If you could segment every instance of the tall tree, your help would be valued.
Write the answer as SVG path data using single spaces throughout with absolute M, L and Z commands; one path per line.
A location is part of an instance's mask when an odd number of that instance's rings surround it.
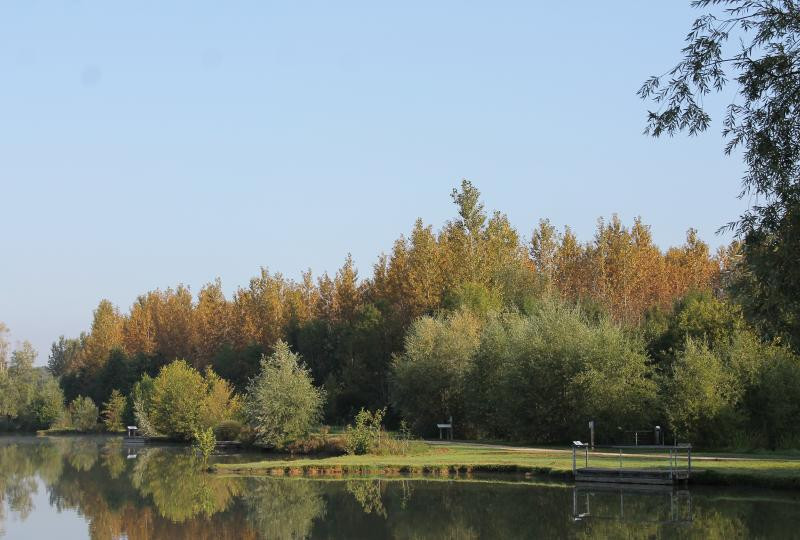
M 107 360 L 112 349 L 122 345 L 122 319 L 116 307 L 110 301 L 103 299 L 99 304 L 95 312 L 90 332 L 87 336 L 81 354 L 81 365 L 91 373 L 97 373 Z
M 141 295 L 131 307 L 129 313 L 124 322 L 123 331 L 124 346 L 127 353 L 131 355 L 139 354 L 152 355 L 156 352 L 158 345 L 156 338 L 156 314 L 157 306 L 160 302 L 160 298 L 157 292 L 151 292 Z
M 558 235 L 555 228 L 548 219 L 541 219 L 537 227 L 533 232 L 531 239 L 530 255 L 536 269 L 545 279 L 548 290 L 552 289 L 553 285 L 558 247 Z
M 651 99 L 659 106 L 659 110 L 649 112 L 646 133 L 656 136 L 684 131 L 694 135 L 707 129 L 712 119 L 703 106 L 703 97 L 714 91 L 720 92 L 730 83 L 735 84 L 738 95 L 728 107 L 723 123 L 723 135 L 727 140 L 725 153 L 741 148 L 747 169 L 742 181 L 741 196 L 750 196 L 756 202 L 731 226 L 742 237 L 745 268 L 738 291 L 749 300 L 745 304 L 749 317 L 757 322 L 766 334 L 785 337 L 800 349 L 800 266 L 796 263 L 800 249 L 800 79 L 800 5 L 791 0 L 695 0 L 690 4 L 705 11 L 696 21 L 687 36 L 682 60 L 663 76 L 652 76 L 638 91 L 642 98 Z
M 231 339 L 231 308 L 223 293 L 221 282 L 218 278 L 215 282 L 207 284 L 200 290 L 194 316 L 197 339 L 197 350 L 195 356 L 195 368 L 205 368 L 224 344 L 229 343 Z
M 9 344 L 5 336 L 9 331 L 8 327 L 0 320 L 0 372 L 2 372 L 7 368 L 8 354 L 8 350 Z
M 65 338 L 63 335 L 59 337 L 58 341 L 54 342 L 51 347 L 51 352 L 49 356 L 47 368 L 53 376 L 58 377 L 75 368 L 80 356 L 82 346 L 82 342 L 85 338 L 85 334 L 82 334 L 80 338 L 75 339 L 69 338 Z

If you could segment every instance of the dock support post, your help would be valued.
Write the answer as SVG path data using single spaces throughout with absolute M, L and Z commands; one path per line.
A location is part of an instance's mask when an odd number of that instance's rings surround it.
M 588 468 L 588 458 L 589 448 L 587 445 L 585 448 L 585 467 Z
M 673 480 L 673 474 L 674 470 L 673 461 L 674 454 L 673 449 L 670 449 L 669 452 L 670 473 L 670 480 Z
M 577 446 L 573 445 L 572 452 L 572 464 L 573 474 L 575 477 L 576 473 L 576 447 Z
M 619 466 L 620 472 L 622 469 L 622 449 L 619 449 Z
M 691 473 L 692 462 L 691 459 L 691 446 L 687 451 L 687 462 L 688 474 L 690 477 Z

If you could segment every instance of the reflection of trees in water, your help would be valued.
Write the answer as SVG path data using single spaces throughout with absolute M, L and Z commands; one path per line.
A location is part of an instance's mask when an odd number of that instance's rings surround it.
M 101 458 L 103 465 L 112 479 L 117 479 L 126 470 L 127 464 L 127 460 L 124 454 L 124 449 L 120 440 L 115 438 L 104 444 L 101 453 Z
M 161 516 L 176 522 L 182 522 L 199 515 L 210 516 L 226 509 L 231 505 L 233 498 L 240 494 L 242 482 L 238 479 L 221 477 L 202 472 L 197 458 L 191 453 L 178 454 L 158 449 L 149 449 L 141 455 L 136 464 L 131 479 L 133 484 L 143 496 L 149 496 L 152 500 Z
M 0 503 L 5 501 L 21 519 L 32 518 L 32 495 L 36 489 L 35 475 L 39 474 L 47 486 L 51 506 L 58 510 L 77 510 L 88 520 L 90 537 L 103 539 L 125 537 L 134 540 L 153 538 L 234 539 L 256 539 L 255 533 L 243 523 L 241 505 L 233 512 L 208 517 L 216 508 L 229 507 L 235 491 L 225 497 L 229 502 L 220 506 L 218 494 L 222 491 L 210 484 L 223 484 L 227 480 L 220 478 L 203 488 L 196 476 L 187 476 L 179 458 L 176 471 L 169 473 L 169 453 L 152 449 L 162 457 L 142 473 L 143 484 L 156 491 L 155 487 L 148 483 L 151 476 L 161 476 L 164 482 L 173 482 L 180 487 L 194 486 L 199 495 L 200 519 L 187 520 L 179 524 L 162 517 L 162 510 L 131 485 L 132 467 L 128 467 L 121 446 L 105 438 L 65 437 L 43 439 L 26 438 L 22 443 L 0 443 Z M 241 484 L 241 480 L 230 480 L 232 484 Z
M 253 478 L 248 480 L 243 497 L 249 523 L 265 539 L 303 539 L 309 537 L 315 520 L 323 518 L 326 513 L 325 502 L 322 497 L 321 483 L 304 479 L 274 478 Z
M 45 480 L 55 478 L 60 475 L 60 457 L 54 467 L 51 458 L 54 454 L 46 449 L 42 448 L 25 448 L 15 444 L 0 445 L 0 532 L 3 528 L 2 523 L 6 517 L 3 515 L 4 503 L 8 504 L 9 509 L 24 520 L 28 517 L 34 508 L 32 497 L 37 491 L 35 476 L 38 472 Z
M 530 485 L 393 479 L 333 481 L 287 478 L 232 479 L 200 473 L 181 449 L 141 448 L 137 460 L 124 460 L 124 449 L 104 438 L 75 437 L 42 439 L 20 438 L 0 440 L 0 500 L 22 519 L 35 519 L 40 509 L 32 506 L 36 474 L 44 480 L 54 509 L 75 509 L 87 520 L 92 538 L 234 539 L 332 537 L 366 538 L 387 537 L 402 539 L 499 537 L 508 538 L 662 537 L 667 536 L 715 538 L 748 537 L 786 537 L 795 534 L 795 523 L 800 521 L 800 504 L 789 497 L 769 492 L 752 493 L 745 499 L 741 493 L 718 490 L 692 490 L 692 523 L 676 526 L 644 522 L 658 513 L 653 496 L 625 496 L 625 522 L 610 520 L 572 521 L 572 489 L 535 487 Z M 619 509 L 619 497 L 593 497 L 592 513 L 614 515 Z
M 358 479 L 346 481 L 346 490 L 353 495 L 365 513 L 369 514 L 373 513 L 382 517 L 386 518 L 387 514 L 381 498 L 381 481 L 377 479 L 371 480 Z
M 88 471 L 94 466 L 98 459 L 99 455 L 99 446 L 97 440 L 74 437 L 67 439 L 68 443 L 68 447 L 66 450 L 67 461 L 72 467 L 79 471 Z

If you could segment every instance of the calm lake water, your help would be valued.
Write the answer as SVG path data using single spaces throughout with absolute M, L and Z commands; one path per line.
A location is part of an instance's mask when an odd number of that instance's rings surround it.
M 201 474 L 185 447 L 124 448 L 119 438 L 87 437 L 0 437 L 0 538 L 18 539 L 127 538 L 202 539 L 367 538 L 437 539 L 514 538 L 800 538 L 800 495 L 791 492 L 707 489 L 642 491 L 588 489 L 509 478 L 474 478 L 469 480 L 389 479 L 228 478 Z M 231 455 L 214 458 L 220 460 L 250 459 L 254 456 Z

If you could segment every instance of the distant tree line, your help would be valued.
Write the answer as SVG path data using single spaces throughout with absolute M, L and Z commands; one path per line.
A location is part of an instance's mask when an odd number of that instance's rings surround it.
M 478 190 L 467 180 L 451 194 L 459 214 L 437 231 L 418 220 L 408 237 L 400 236 L 389 255 L 381 255 L 368 278 L 361 280 L 350 256 L 335 274 L 313 278 L 309 270 L 299 283 L 265 270 L 227 299 L 218 280 L 203 287 L 196 296 L 185 286 L 142 294 L 125 314 L 105 299 L 98 304 L 90 330 L 76 338 L 61 338 L 52 345 L 48 369 L 58 379 L 67 402 L 86 395 L 98 404 L 109 403 L 115 390 L 128 399 L 127 418 L 134 419 L 134 397 L 145 403 L 144 388 L 180 359 L 199 382 L 212 376 L 231 384 L 227 396 L 249 404 L 265 369 L 265 356 L 289 356 L 314 385 L 305 395 L 324 397 L 323 422 L 339 424 L 350 422 L 361 408 L 376 410 L 387 406 L 389 423 L 405 418 L 421 434 L 429 434 L 435 422 L 454 415 L 461 436 L 496 437 L 541 442 L 564 441 L 583 433 L 586 420 L 595 419 L 610 439 L 659 422 L 677 436 L 710 445 L 743 444 L 778 446 L 793 445 L 798 432 L 787 419 L 796 411 L 792 391 L 798 360 L 779 338 L 764 339 L 728 295 L 729 285 L 743 270 L 737 242 L 714 253 L 690 229 L 685 244 L 663 251 L 653 243 L 649 227 L 637 218 L 629 228 L 616 217 L 599 221 L 594 239 L 581 244 L 568 227 L 559 233 L 546 219 L 539 222 L 526 242 L 501 212 L 485 213 Z M 264 429 L 262 439 L 278 441 L 287 434 Z M 779 383 L 787 390 L 776 396 L 768 388 Z M 269 394 L 261 391 L 262 402 L 271 403 Z

